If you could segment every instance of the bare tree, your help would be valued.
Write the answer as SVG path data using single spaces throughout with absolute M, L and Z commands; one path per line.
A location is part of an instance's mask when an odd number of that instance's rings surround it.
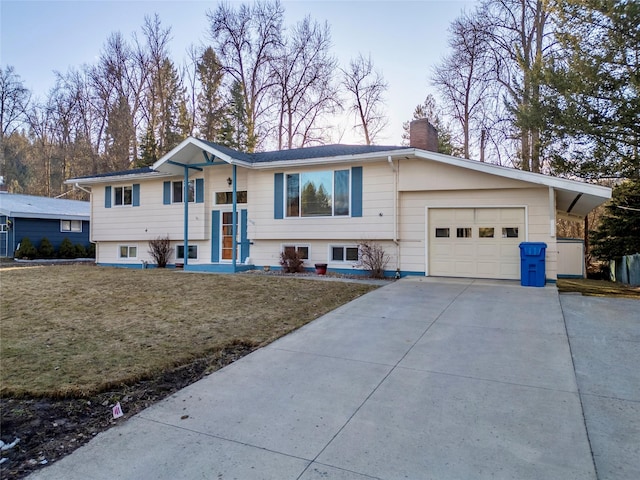
M 253 152 L 264 137 L 268 128 L 268 117 L 274 106 L 272 91 L 276 83 L 272 66 L 281 44 L 283 15 L 284 11 L 278 0 L 272 2 L 259 1 L 250 5 L 242 4 L 236 9 L 227 3 L 221 3 L 215 11 L 209 11 L 207 15 L 210 22 L 210 36 L 224 69 L 241 89 L 244 103 L 243 109 L 246 114 L 246 151 Z
M 5 136 L 9 134 L 20 125 L 21 125 L 25 118 L 25 113 L 30 100 L 30 92 L 24 85 L 19 75 L 15 74 L 15 69 L 11 65 L 4 68 L 0 68 L 0 123 L 1 127 L 0 136 L 0 140 Z
M 485 129 L 483 122 L 483 114 L 486 110 L 487 94 L 491 84 L 490 73 L 487 63 L 487 45 L 484 40 L 484 34 L 482 26 L 478 19 L 463 13 L 450 26 L 449 44 L 451 51 L 433 71 L 432 82 L 438 89 L 450 113 L 459 125 L 462 132 L 463 157 L 470 158 L 471 133 L 474 128 L 479 132 Z
M 293 27 L 290 35 L 286 40 L 278 57 L 274 64 L 275 74 L 278 81 L 277 93 L 280 101 L 277 136 L 279 149 L 285 148 L 302 147 L 312 143 L 323 143 L 328 127 L 322 121 L 324 115 L 335 113 L 339 108 L 337 86 L 333 80 L 337 60 L 330 54 L 331 38 L 328 24 L 320 25 L 308 16 Z
M 371 56 L 365 57 L 360 53 L 356 58 L 351 60 L 349 66 L 342 70 L 343 76 L 342 84 L 349 96 L 349 109 L 354 115 L 356 119 L 355 129 L 363 133 L 367 146 L 373 144 L 376 138 L 387 125 L 388 120 L 384 110 L 385 105 L 384 95 L 388 88 L 388 85 L 379 71 L 375 70 Z

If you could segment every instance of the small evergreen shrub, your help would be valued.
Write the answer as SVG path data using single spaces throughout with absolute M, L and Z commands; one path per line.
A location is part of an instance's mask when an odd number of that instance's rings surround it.
M 170 240 L 168 236 L 164 237 L 158 237 L 155 239 L 149 241 L 149 248 L 148 252 L 151 256 L 156 264 L 158 268 L 165 268 L 169 261 L 171 257 L 173 250 L 170 244 Z
M 87 257 L 87 253 L 86 249 L 84 245 L 78 243 L 74 246 L 75 252 L 75 258 L 85 258 Z
M 24 237 L 20 242 L 19 248 L 16 252 L 16 258 L 21 258 L 34 259 L 37 255 L 37 248 L 33 245 L 28 237 Z
M 87 249 L 87 258 L 95 258 L 96 256 L 96 247 L 94 243 L 90 243 Z
M 63 259 L 71 259 L 75 258 L 76 253 L 76 249 L 72 242 L 68 238 L 64 238 L 60 245 L 59 252 L 59 257 Z
M 49 239 L 45 237 L 41 239 L 38 249 L 38 256 L 45 259 L 49 258 L 53 258 L 55 255 L 55 250 Z
M 295 273 L 302 272 L 304 269 L 303 265 L 304 261 L 301 257 L 300 253 L 294 249 L 287 249 L 280 254 L 280 263 L 285 273 Z

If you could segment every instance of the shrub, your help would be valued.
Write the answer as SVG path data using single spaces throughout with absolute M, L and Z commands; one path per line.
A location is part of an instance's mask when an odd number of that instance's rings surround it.
M 38 249 L 38 256 L 41 258 L 51 258 L 55 256 L 55 250 L 53 246 L 49 240 L 45 237 L 41 239 Z
M 360 254 L 360 259 L 358 264 L 368 271 L 372 278 L 384 278 L 384 271 L 389 261 L 389 257 L 382 247 L 382 246 L 374 242 L 366 241 L 361 241 L 359 246 Z
M 37 250 L 28 237 L 24 237 L 21 241 L 18 249 L 15 254 L 17 258 L 23 258 L 34 259 L 37 255 Z
M 90 258 L 95 258 L 96 256 L 96 247 L 94 243 L 90 243 L 87 249 L 87 257 Z
M 170 240 L 168 236 L 164 237 L 158 237 L 155 239 L 149 241 L 149 248 L 148 252 L 151 256 L 156 264 L 158 268 L 165 268 L 168 263 L 172 253 L 173 249 L 170 244 Z
M 84 245 L 80 244 L 76 244 L 74 247 L 75 251 L 75 258 L 86 258 L 87 254 L 87 251 Z
M 302 272 L 304 269 L 303 265 L 304 261 L 301 257 L 300 253 L 294 249 L 285 249 L 280 255 L 280 263 L 285 273 L 295 273 Z
M 59 250 L 59 257 L 65 259 L 71 259 L 75 258 L 76 254 L 76 249 L 72 242 L 68 238 L 64 238 L 61 243 Z

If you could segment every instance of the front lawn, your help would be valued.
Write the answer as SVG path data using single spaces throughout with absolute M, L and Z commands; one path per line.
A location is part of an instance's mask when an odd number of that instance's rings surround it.
M 0 346 L 0 393 L 3 397 L 32 396 L 59 397 L 92 395 L 108 389 L 135 382 L 199 359 L 213 357 L 223 349 L 239 345 L 259 346 L 264 345 L 376 287 L 355 283 L 329 282 L 246 274 L 228 275 L 198 274 L 159 269 L 141 270 L 103 268 L 91 266 L 48 266 L 0 270 L 1 295 Z

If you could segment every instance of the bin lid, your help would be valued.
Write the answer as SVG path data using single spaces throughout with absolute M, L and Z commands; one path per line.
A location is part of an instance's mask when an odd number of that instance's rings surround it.
M 547 244 L 543 242 L 523 242 L 519 244 L 521 256 L 539 256 L 544 255 L 546 250 Z

